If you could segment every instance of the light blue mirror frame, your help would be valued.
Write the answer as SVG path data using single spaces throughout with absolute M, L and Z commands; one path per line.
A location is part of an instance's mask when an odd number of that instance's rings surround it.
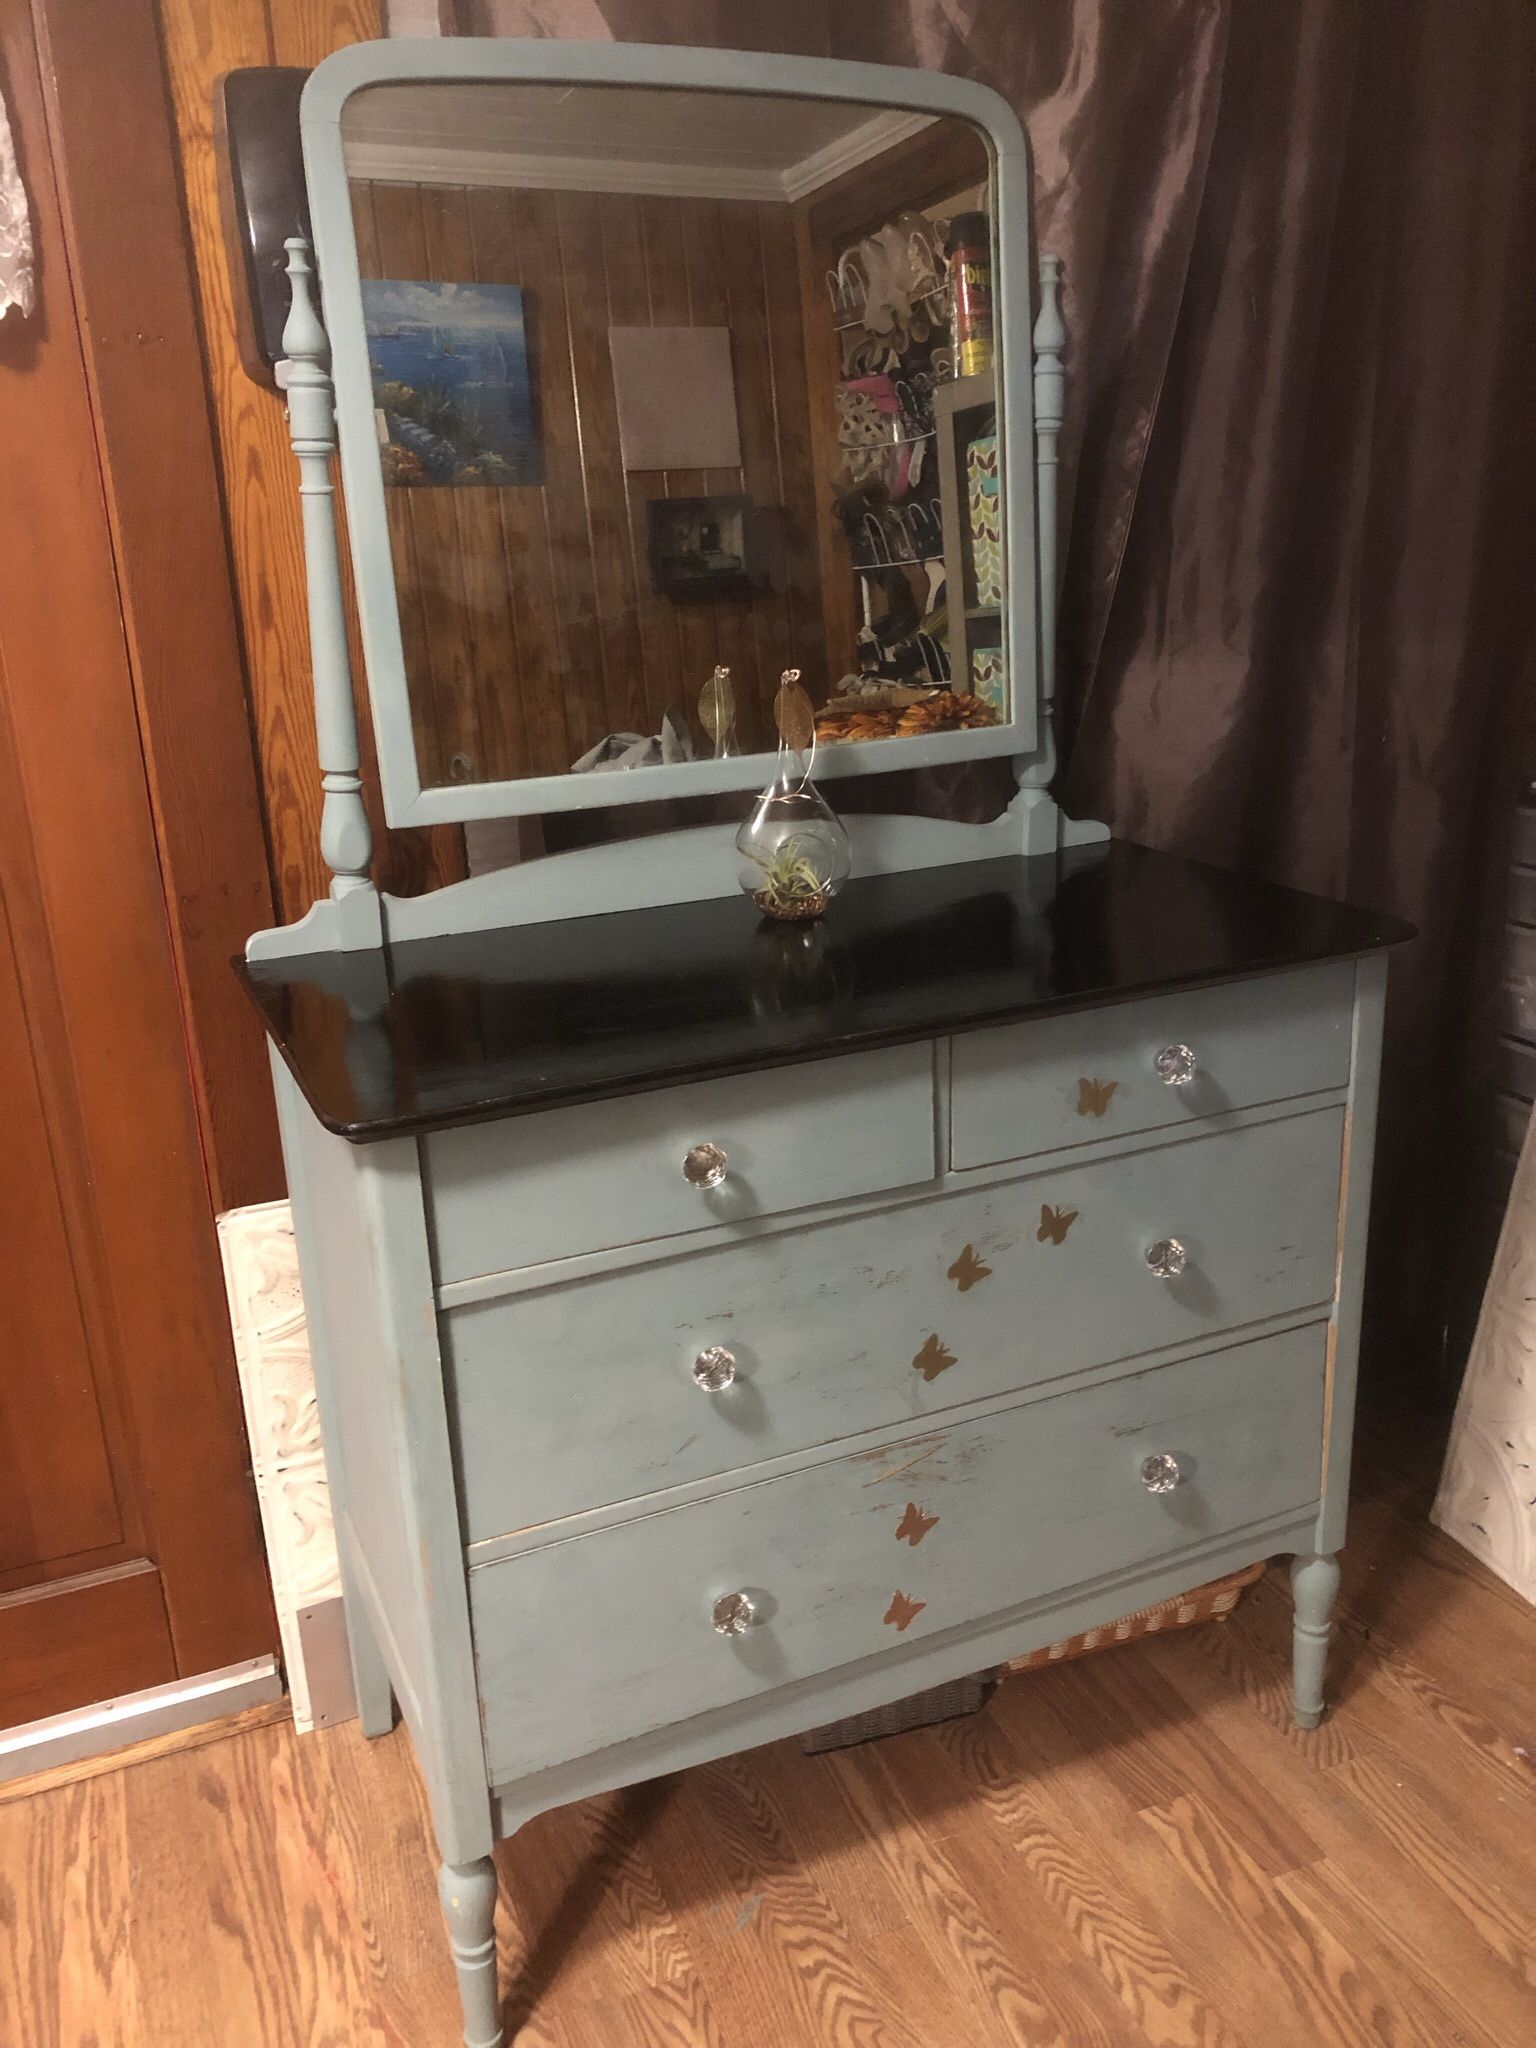
M 376 428 L 342 121 L 347 99 L 365 88 L 394 83 L 532 82 L 602 84 L 828 99 L 970 120 L 987 136 L 993 156 L 994 296 L 998 345 L 1004 535 L 1009 572 L 1003 624 L 1012 717 L 988 729 L 824 747 L 817 755 L 818 776 L 873 774 L 990 756 L 1036 757 L 1041 723 L 1030 307 L 1032 271 L 1027 143 L 1015 114 L 998 94 L 969 80 L 904 68 L 691 48 L 563 40 L 407 39 L 354 45 L 327 57 L 309 78 L 301 100 L 301 127 L 314 239 L 330 346 L 343 483 L 384 809 L 391 826 L 428 825 L 588 808 L 757 787 L 766 779 L 768 755 L 747 755 L 596 776 L 574 774 L 423 788 L 416 756 Z

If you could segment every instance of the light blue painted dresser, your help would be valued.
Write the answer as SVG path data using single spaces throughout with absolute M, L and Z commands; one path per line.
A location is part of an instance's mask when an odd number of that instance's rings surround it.
M 881 1706 L 1280 1552 L 1296 1557 L 1296 1719 L 1316 1724 L 1345 1510 L 1384 986 L 1391 921 L 1126 845 L 1063 818 L 1049 798 L 1055 450 L 1063 345 L 1050 269 L 1031 375 L 1025 146 L 1009 110 L 977 85 L 878 69 L 593 44 L 365 45 L 321 66 L 305 95 L 305 144 L 332 366 L 297 242 L 287 385 L 305 497 L 329 897 L 296 926 L 254 938 L 242 973 L 268 1027 L 310 1321 L 361 1713 L 372 1734 L 404 1716 L 428 1787 L 470 2048 L 500 2044 L 492 1844 L 540 1809 Z M 770 764 L 726 751 L 621 775 L 435 780 L 423 772 L 392 525 L 378 450 L 403 399 L 371 375 L 349 177 L 469 175 L 442 120 L 412 157 L 388 156 L 441 90 L 474 129 L 477 91 L 505 90 L 505 180 L 537 183 L 572 133 L 536 125 L 530 92 L 603 91 L 625 178 L 666 198 L 685 147 L 644 169 L 659 132 L 692 136 L 697 178 L 748 121 L 784 206 L 841 205 L 867 168 L 932 161 L 949 122 L 983 137 L 994 242 L 994 370 L 938 410 L 1002 428 L 1008 594 L 966 614 L 1007 656 L 1011 698 L 978 711 L 902 664 L 942 658 L 937 609 L 915 654 L 873 606 L 816 764 L 834 775 L 1008 757 L 1019 794 L 990 825 L 878 816 L 852 820 L 856 878 L 818 925 L 762 928 L 735 886 L 730 827 L 708 826 L 497 870 L 411 902 L 373 891 L 329 497 L 332 373 L 387 814 L 395 824 L 483 819 L 754 786 Z M 398 90 L 400 120 L 369 119 L 349 160 L 348 109 Z M 827 337 L 856 328 L 842 266 L 833 277 Z M 939 347 L 916 289 L 904 300 L 910 346 Z M 483 500 L 445 489 L 465 549 Z M 561 172 L 584 194 L 602 181 L 585 156 Z M 732 323 L 743 417 L 747 342 Z M 685 94 L 697 123 L 657 122 Z

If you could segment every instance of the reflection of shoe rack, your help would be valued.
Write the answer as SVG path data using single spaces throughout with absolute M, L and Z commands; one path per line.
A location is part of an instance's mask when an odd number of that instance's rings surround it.
M 998 491 L 998 446 L 994 376 L 991 369 L 972 377 L 954 379 L 936 386 L 933 395 L 948 607 L 948 631 L 952 688 L 979 696 L 1003 717 L 1008 715 L 1006 678 L 1002 657 L 1003 568 Z

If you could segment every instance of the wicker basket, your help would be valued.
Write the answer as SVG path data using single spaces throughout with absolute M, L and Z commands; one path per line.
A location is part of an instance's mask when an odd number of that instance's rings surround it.
M 997 1676 L 991 1671 L 970 1675 L 807 1733 L 802 1738 L 802 1749 L 809 1755 L 856 1745 L 979 1712 L 995 1688 Z
M 814 1754 L 851 1746 L 975 1713 L 985 1705 L 999 1679 L 1057 1664 L 1145 1636 L 1230 1616 L 1244 1593 L 1264 1572 L 1263 1561 L 1136 1612 L 1114 1622 L 1059 1641 L 990 1671 L 972 1675 L 812 1731 L 801 1738 L 804 1752 Z
M 1266 1565 L 1264 1561 L 1207 1583 L 1183 1595 L 1149 1606 L 1117 1621 L 1046 1646 L 999 1668 L 998 1677 L 1010 1676 L 1081 1657 L 1091 1652 L 1160 1632 L 1190 1626 L 1206 1620 L 1224 1619 L 1234 1610 L 1244 1592 L 1262 1576 Z

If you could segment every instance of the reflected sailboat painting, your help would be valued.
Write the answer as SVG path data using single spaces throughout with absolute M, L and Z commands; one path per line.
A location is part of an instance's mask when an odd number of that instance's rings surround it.
M 536 485 L 542 482 L 542 452 L 534 412 L 522 288 L 508 285 L 397 280 L 363 280 L 363 305 L 384 480 L 391 487 L 475 485 Z

